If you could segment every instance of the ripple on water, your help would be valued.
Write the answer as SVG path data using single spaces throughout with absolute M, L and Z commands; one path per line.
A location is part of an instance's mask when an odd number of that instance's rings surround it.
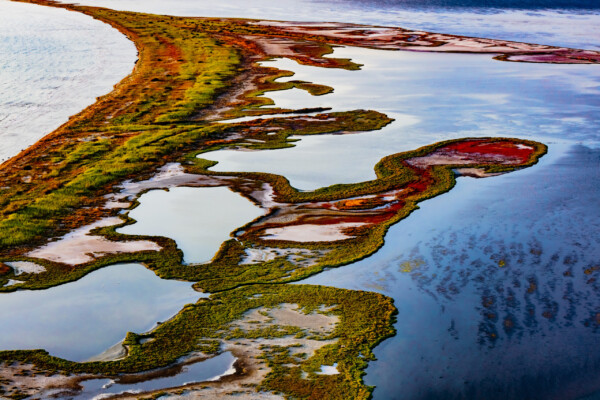
M 77 113 L 95 101 L 97 97 L 111 91 L 113 86 L 132 71 L 136 57 L 136 47 L 122 34 L 110 26 L 85 15 L 60 9 L 0 0 L 0 54 L 9 56 L 0 57 L 0 157 L 0 162 L 15 155 L 67 121 L 68 117 Z

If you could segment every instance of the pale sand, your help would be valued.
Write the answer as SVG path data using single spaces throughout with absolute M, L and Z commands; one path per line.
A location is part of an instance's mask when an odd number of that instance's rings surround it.
M 490 163 L 492 162 L 505 165 L 516 164 L 520 162 L 519 158 L 498 154 L 473 154 L 457 152 L 436 151 L 428 155 L 420 157 L 411 158 L 405 161 L 410 165 L 420 168 L 424 168 L 436 165 L 468 165 L 486 163 Z
M 12 262 L 5 262 L 5 264 L 14 269 L 15 275 L 19 275 L 24 273 L 27 274 L 36 274 L 41 273 L 46 271 L 46 268 L 38 264 L 32 262 L 22 261 L 16 261 Z
M 467 176 L 477 178 L 484 178 L 493 176 L 502 175 L 502 173 L 486 173 L 483 169 L 475 168 L 458 168 L 454 170 L 458 174 L 462 176 Z
M 126 181 L 117 187 L 119 192 L 105 196 L 107 200 L 104 206 L 105 209 L 109 209 L 128 208 L 133 200 L 142 192 L 154 189 L 164 189 L 181 186 L 200 187 L 208 187 L 225 186 L 230 179 L 226 177 L 217 177 L 185 173 L 183 167 L 178 163 L 169 163 L 160 168 L 156 174 L 151 178 L 143 181 Z
M 339 374 L 339 372 L 337 368 L 337 363 L 332 366 L 326 366 L 328 365 L 321 366 L 321 371 L 316 374 L 325 375 L 334 375 Z
M 259 308 L 248 311 L 241 320 L 235 321 L 231 326 L 238 327 L 243 330 L 256 330 L 258 326 L 265 327 L 269 325 L 282 325 L 297 326 L 316 334 L 328 334 L 332 332 L 339 320 L 337 316 L 328 315 L 320 313 L 314 313 L 306 314 L 299 310 L 296 304 L 283 303 L 275 308 Z
M 27 394 L 36 398 L 50 398 L 54 394 L 72 390 L 77 388 L 77 383 L 82 375 L 75 375 L 67 376 L 59 374 L 55 374 L 48 376 L 43 372 L 38 370 L 30 364 L 24 364 L 16 362 L 10 364 L 0 363 L 0 380 L 11 383 L 5 385 L 5 388 L 16 387 L 23 393 Z M 1 395 L 0 399 L 5 399 Z
M 24 283 L 25 282 L 17 280 L 9 279 L 7 283 L 3 286 L 6 287 L 13 286 Z
M 308 357 L 312 357 L 316 351 L 326 345 L 336 343 L 337 339 L 331 340 L 317 340 L 290 336 L 276 339 L 234 339 L 222 341 L 224 351 L 230 351 L 238 360 L 236 364 L 236 374 L 223 377 L 219 382 L 204 382 L 188 386 L 183 389 L 164 389 L 155 392 L 173 392 L 160 397 L 163 399 L 221 399 L 234 398 L 240 400 L 283 400 L 284 396 L 263 392 L 256 392 L 254 386 L 262 381 L 270 370 L 264 360 L 259 358 L 265 349 L 275 346 L 301 345 L 290 349 L 291 354 L 307 353 Z M 229 328 L 258 329 L 267 327 L 271 325 L 290 326 L 298 326 L 313 334 L 322 335 L 331 334 L 339 320 L 337 316 L 323 314 L 319 312 L 306 314 L 298 310 L 298 305 L 285 303 L 273 308 L 261 308 L 250 310 L 239 320 L 232 323 Z M 140 394 L 120 396 L 119 398 L 138 399 Z M 337 370 L 336 366 L 325 366 L 325 371 L 334 372 L 331 367 Z M 326 313 L 324 308 L 321 312 Z
M 270 228 L 265 231 L 266 235 L 260 238 L 264 240 L 282 240 L 300 242 L 312 242 L 335 241 L 347 239 L 353 237 L 342 233 L 344 229 L 368 225 L 365 223 L 338 223 L 340 224 L 320 225 L 311 224 L 295 225 L 277 228 Z
M 327 252 L 325 251 L 316 251 L 298 248 L 276 248 L 262 247 L 260 248 L 247 248 L 245 251 L 245 256 L 239 264 L 244 265 L 257 264 L 274 260 L 279 257 L 285 257 L 294 264 L 311 265 L 315 263 L 321 257 Z
M 157 251 L 162 250 L 160 246 L 154 242 L 143 240 L 120 242 L 110 241 L 100 236 L 96 236 L 90 235 L 90 231 L 97 228 L 116 225 L 122 223 L 121 219 L 117 217 L 105 218 L 94 223 L 78 229 L 66 235 L 58 240 L 47 244 L 26 254 L 30 257 L 44 259 L 51 261 L 74 265 L 83 264 L 108 254 L 123 253 L 128 253 L 142 251 Z
M 113 361 L 118 360 L 124 358 L 127 354 L 127 350 L 123 345 L 121 341 L 109 348 L 103 352 L 95 356 L 89 358 L 86 362 L 101 361 Z

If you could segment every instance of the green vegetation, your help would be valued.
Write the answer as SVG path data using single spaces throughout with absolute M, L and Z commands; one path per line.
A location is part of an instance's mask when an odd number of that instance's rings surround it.
M 272 370 L 261 384 L 261 389 L 280 392 L 290 396 L 316 399 L 337 398 L 343 393 L 352 398 L 368 398 L 371 389 L 363 385 L 361 377 L 368 361 L 374 359 L 372 349 L 383 339 L 393 334 L 392 324 L 395 309 L 390 299 L 380 294 L 307 285 L 256 285 L 220 293 L 187 306 L 174 318 L 162 324 L 149 334 L 141 335 L 129 333 L 124 343 L 128 349 L 128 356 L 120 361 L 76 363 L 54 357 L 42 350 L 0 352 L 0 361 L 30 363 L 46 371 L 77 373 L 99 373 L 111 376 L 118 374 L 135 372 L 170 365 L 181 357 L 194 351 L 214 354 L 220 350 L 219 342 L 239 337 L 277 338 L 298 333 L 304 328 L 291 325 L 245 333 L 231 326 L 233 322 L 242 318 L 247 311 L 263 307 L 276 307 L 284 303 L 298 304 L 304 313 L 321 312 L 323 306 L 327 307 L 327 314 L 339 317 L 339 322 L 333 331 L 321 340 L 338 340 L 323 347 L 308 359 L 295 358 L 292 366 L 278 362 L 271 348 L 264 348 L 263 354 Z M 328 365 L 338 363 L 339 375 L 327 376 L 314 374 L 322 364 Z M 332 397 L 324 396 L 326 389 L 337 394 Z M 301 371 L 308 372 L 310 379 L 302 378 Z M 140 341 L 149 338 L 154 339 L 149 341 Z
M 355 196 L 377 194 L 394 189 L 409 188 L 401 206 L 390 216 L 366 227 L 354 229 L 350 239 L 332 242 L 302 243 L 278 241 L 277 249 L 304 248 L 317 254 L 312 263 L 301 264 L 289 258 L 289 253 L 262 263 L 239 265 L 248 248 L 273 246 L 248 224 L 244 235 L 225 242 L 212 262 L 202 265 L 182 265 L 182 253 L 171 238 L 119 235 L 112 226 L 95 231 L 111 241 L 141 239 L 157 241 L 163 250 L 108 255 L 75 267 L 25 256 L 30 250 L 73 229 L 118 212 L 103 208 L 104 196 L 115 192 L 118 185 L 127 179 L 144 180 L 168 162 L 181 162 L 189 173 L 216 175 L 209 169 L 215 162 L 196 157 L 206 152 L 226 147 L 262 150 L 294 146 L 290 136 L 379 130 L 393 120 L 371 109 L 326 113 L 324 109 L 310 111 L 310 118 L 291 110 L 257 108 L 271 102 L 264 93 L 296 87 L 317 96 L 329 93 L 333 88 L 302 81 L 277 82 L 290 72 L 257 66 L 255 62 L 270 58 L 249 37 L 263 38 L 280 37 L 277 29 L 236 20 L 166 17 L 52 3 L 48 4 L 82 12 L 113 25 L 135 42 L 140 55 L 134 72 L 107 95 L 21 155 L 2 165 L 0 172 L 0 292 L 25 288 L 42 289 L 78 279 L 93 270 L 119 262 L 141 262 L 161 277 L 195 282 L 195 287 L 214 294 L 208 299 L 202 299 L 146 335 L 128 333 L 125 343 L 129 355 L 120 361 L 77 363 L 59 359 L 42 350 L 0 352 L 0 362 L 31 363 L 47 372 L 92 373 L 113 376 L 168 366 L 192 352 L 219 353 L 223 343 L 250 338 L 282 338 L 331 340 L 310 357 L 293 351 L 295 346 L 266 346 L 260 355 L 271 370 L 257 389 L 282 393 L 289 398 L 331 399 L 368 398 L 371 390 L 360 379 L 377 343 L 392 334 L 394 307 L 390 299 L 379 294 L 314 286 L 284 284 L 316 274 L 324 268 L 345 265 L 375 252 L 382 244 L 387 228 L 412 212 L 419 202 L 449 190 L 455 185 L 454 165 L 439 165 L 420 172 L 406 163 L 406 159 L 423 156 L 455 141 L 443 142 L 383 158 L 374 168 L 378 179 L 354 184 L 336 185 L 310 192 L 296 191 L 285 177 L 262 173 L 227 173 L 232 189 L 248 197 L 248 191 L 270 183 L 279 202 L 295 204 L 322 201 L 341 201 Z M 320 312 L 340 317 L 334 331 L 324 336 L 314 335 L 302 326 L 278 324 L 247 329 L 233 326 L 250 310 L 273 307 L 286 303 L 298 304 L 305 313 Z M 296 34 L 298 53 L 290 58 L 306 64 L 349 69 L 360 68 L 349 60 L 322 58 L 333 51 L 330 44 L 314 35 Z M 492 139 L 528 144 L 536 148 L 528 161 L 517 166 L 486 164 L 469 165 L 496 173 L 532 165 L 547 149 L 540 143 L 510 139 Z M 30 260 L 46 267 L 45 273 L 18 275 L 21 285 L 3 287 L 11 279 L 16 279 L 14 271 L 2 262 Z M 270 118 L 266 115 L 254 121 L 227 124 L 208 122 L 206 116 L 235 117 L 288 112 L 289 118 Z M 317 375 L 320 366 L 337 364 L 339 375 Z M 243 80 L 253 83 L 240 95 L 236 86 Z M 27 396 L 15 390 L 6 397 Z M 124 217 L 123 225 L 134 222 Z M 312 258 L 299 252 L 298 257 Z

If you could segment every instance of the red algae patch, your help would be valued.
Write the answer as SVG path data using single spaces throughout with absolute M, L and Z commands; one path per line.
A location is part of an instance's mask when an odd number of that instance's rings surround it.
M 273 32 L 290 37 L 312 38 L 316 41 L 325 41 L 329 43 L 392 50 L 406 50 L 436 52 L 455 52 L 464 53 L 495 54 L 497 59 L 503 61 L 542 63 L 581 64 L 595 64 L 600 63 L 600 52 L 596 51 L 491 39 L 444 34 L 390 27 L 381 27 L 340 23 L 301 23 L 266 21 L 261 21 L 256 24 L 270 27 Z
M 493 142 L 481 141 L 466 141 L 450 144 L 439 149 L 442 150 L 453 150 L 459 153 L 464 153 L 478 157 L 481 156 L 483 157 L 487 155 L 502 156 L 509 158 L 517 158 L 519 163 L 526 162 L 534 151 L 535 149 L 531 146 L 526 145 L 509 141 L 497 141 Z
M 426 193 L 445 191 L 448 183 L 446 176 L 437 172 L 434 167 L 445 167 L 454 171 L 455 175 L 470 176 L 481 178 L 493 176 L 520 167 L 527 166 L 540 155 L 541 149 L 538 144 L 531 142 L 499 138 L 483 138 L 458 140 L 431 146 L 426 154 L 423 150 L 389 156 L 381 161 L 382 168 L 397 169 L 395 173 L 402 177 L 395 186 L 376 186 L 375 181 L 356 184 L 356 186 L 369 185 L 373 191 L 359 196 L 348 196 L 329 201 L 273 202 L 270 195 L 262 206 L 271 210 L 270 214 L 246 227 L 237 237 L 241 239 L 253 237 L 265 242 L 278 241 L 301 242 L 333 242 L 356 238 L 367 234 L 378 225 L 387 223 L 408 210 Z M 411 153 L 420 155 L 417 157 L 410 157 Z M 352 193 L 357 191 L 348 190 L 344 193 Z M 257 187 L 262 182 L 255 182 Z M 255 200 L 262 203 L 255 195 Z M 388 190 L 377 189 L 382 187 Z
M 518 165 L 527 162 L 535 150 L 534 148 L 530 146 L 509 141 L 498 141 L 490 142 L 482 140 L 471 140 L 467 141 L 454 143 L 441 147 L 426 156 L 411 158 L 407 160 L 408 164 L 420 168 L 424 168 L 435 165 L 462 165 L 485 164 Z

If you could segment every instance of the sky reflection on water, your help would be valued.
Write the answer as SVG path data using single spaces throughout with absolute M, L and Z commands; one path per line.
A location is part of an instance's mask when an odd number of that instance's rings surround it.
M 274 61 L 271 65 L 296 72 L 290 79 L 299 79 L 332 86 L 336 90 L 331 94 L 316 97 L 298 89 L 268 93 L 278 106 L 299 108 L 322 106 L 338 111 L 358 109 L 371 109 L 386 113 L 397 120 L 380 131 L 345 135 L 317 135 L 300 137 L 293 148 L 256 152 L 225 150 L 202 154 L 201 157 L 219 162 L 212 171 L 260 171 L 285 175 L 295 188 L 310 190 L 338 183 L 352 183 L 376 178 L 372 167 L 382 158 L 393 153 L 410 150 L 445 139 L 479 136 L 505 136 L 539 140 L 545 143 L 567 142 L 598 146 L 600 142 L 598 131 L 600 124 L 600 70 L 595 66 L 574 66 L 499 62 L 486 55 L 418 53 L 349 48 L 338 48 L 333 56 L 352 59 L 364 65 L 361 71 L 344 71 L 304 66 L 286 59 Z
M 370 364 L 366 382 L 376 386 L 375 399 L 531 398 L 568 400 L 600 390 L 600 354 L 597 350 L 600 327 L 600 290 L 597 278 L 600 261 L 600 206 L 599 201 L 600 163 L 600 74 L 597 66 L 563 66 L 501 63 L 484 56 L 384 53 L 376 57 L 367 50 L 339 49 L 337 54 L 349 54 L 368 65 L 364 71 L 352 76 L 352 86 L 344 76 L 306 70 L 312 81 L 345 79 L 334 84 L 339 97 L 309 98 L 312 107 L 321 102 L 348 110 L 366 100 L 367 108 L 414 117 L 418 124 L 396 124 L 384 131 L 344 137 L 328 136 L 302 139 L 298 146 L 281 153 L 303 166 L 319 165 L 314 161 L 297 161 L 307 155 L 315 160 L 356 159 L 354 168 L 330 168 L 335 174 L 314 179 L 315 172 L 299 173 L 296 163 L 284 172 L 301 187 L 320 186 L 343 179 L 362 180 L 381 156 L 448 138 L 477 135 L 499 135 L 538 139 L 550 145 L 550 154 L 533 168 L 486 180 L 461 179 L 453 191 L 421 204 L 421 209 L 390 229 L 384 246 L 378 253 L 358 263 L 315 276 L 307 282 L 383 292 L 393 297 L 399 310 L 396 336 L 383 342 L 375 351 L 379 361 Z M 329 20 L 403 26 L 442 32 L 597 49 L 600 27 L 599 11 L 465 9 L 447 8 L 401 8 L 385 2 L 294 1 L 224 2 L 188 1 L 95 0 L 93 4 L 180 15 L 232 16 L 294 20 Z M 56 54 L 43 46 L 22 54 L 25 65 L 34 65 L 41 57 Z M 276 152 L 256 153 L 262 166 Z M 371 66 L 376 73 L 369 82 L 360 80 Z M 282 103 L 290 93 L 282 92 L 272 96 Z M 27 77 L 49 76 L 34 69 Z M 373 98 L 357 97 L 357 89 Z M 339 148 L 337 157 L 330 151 Z
M 88 16 L 60 9 L 0 0 L 0 143 L 0 162 L 12 157 L 67 121 L 69 117 L 96 101 L 96 97 L 110 92 L 114 84 L 131 72 L 136 58 L 135 46 L 123 35 L 113 28 Z
M 475 398 L 498 399 L 573 399 L 599 389 L 600 357 L 596 345 L 600 335 L 600 228 L 600 200 L 596 194 L 600 177 L 600 151 L 581 146 L 554 146 L 547 157 L 530 169 L 482 180 L 462 177 L 451 192 L 420 204 L 421 208 L 389 230 L 384 247 L 374 255 L 350 266 L 328 271 L 302 282 L 378 291 L 393 297 L 399 311 L 396 336 L 383 342 L 375 351 L 378 361 L 368 366 L 366 382 L 377 386 L 374 399 L 434 399 Z
M 160 279 L 151 271 L 139 264 L 117 264 L 91 273 L 80 280 L 48 289 L 33 291 L 26 290 L 0 294 L 0 350 L 45 349 L 52 355 L 75 361 L 83 361 L 102 352 L 123 339 L 128 331 L 143 333 L 152 328 L 157 322 L 166 320 L 178 312 L 185 304 L 194 303 L 201 297 L 207 296 L 192 289 L 191 283 Z

